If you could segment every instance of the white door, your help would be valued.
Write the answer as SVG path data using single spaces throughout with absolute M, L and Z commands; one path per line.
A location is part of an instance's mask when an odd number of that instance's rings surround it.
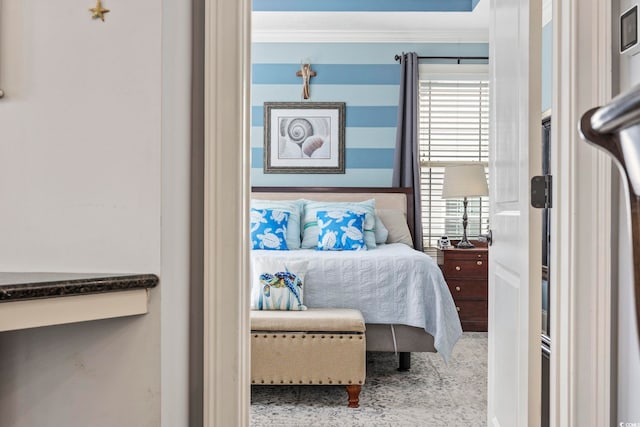
M 491 0 L 490 49 L 490 69 L 492 97 L 490 164 L 491 227 L 493 234 L 493 244 L 490 248 L 489 287 L 488 425 L 505 427 L 540 425 L 540 406 L 541 252 L 541 213 L 530 207 L 529 186 L 530 177 L 541 173 L 541 103 L 540 69 L 541 43 L 541 0 Z

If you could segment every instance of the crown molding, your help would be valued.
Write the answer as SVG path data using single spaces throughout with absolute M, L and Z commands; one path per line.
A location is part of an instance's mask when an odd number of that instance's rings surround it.
M 304 42 L 311 43 L 326 42 L 337 43 L 370 42 L 380 43 L 389 42 L 449 42 L 453 43 L 464 42 L 488 42 L 489 34 L 488 30 L 480 30 L 434 31 L 339 31 L 299 30 L 282 31 L 254 30 L 252 34 L 252 42 Z
M 480 2 L 474 11 L 461 13 L 457 12 L 420 12 L 416 13 L 392 12 L 252 12 L 252 40 L 258 42 L 372 42 L 376 43 L 397 42 L 488 42 L 489 36 L 488 2 Z

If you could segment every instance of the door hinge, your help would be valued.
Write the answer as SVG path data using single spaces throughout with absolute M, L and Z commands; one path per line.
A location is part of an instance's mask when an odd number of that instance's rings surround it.
M 534 176 L 531 180 L 531 205 L 535 208 L 552 208 L 552 175 L 544 175 L 542 176 Z

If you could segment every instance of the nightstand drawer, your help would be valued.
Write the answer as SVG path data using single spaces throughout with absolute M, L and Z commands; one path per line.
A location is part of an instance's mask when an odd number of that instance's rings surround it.
M 463 299 L 488 300 L 488 292 L 486 280 L 458 279 L 451 279 L 447 281 L 452 297 L 456 300 Z
M 463 261 L 476 261 L 478 260 L 486 262 L 488 261 L 488 252 L 486 251 L 479 252 L 479 251 L 472 249 L 470 250 L 448 250 L 446 253 L 446 257 L 448 261 L 460 260 Z
M 450 279 L 460 277 L 483 278 L 488 278 L 488 273 L 486 261 L 482 259 L 474 260 L 469 260 L 453 259 L 450 263 L 448 258 L 443 268 L 445 276 Z
M 468 301 L 456 300 L 455 304 L 461 321 L 487 321 L 488 305 L 488 301 Z
M 487 331 L 488 305 L 488 262 L 489 256 L 488 247 L 478 245 L 473 249 L 464 249 L 452 248 L 441 250 L 443 263 L 441 266 L 443 274 L 457 309 L 463 331 Z

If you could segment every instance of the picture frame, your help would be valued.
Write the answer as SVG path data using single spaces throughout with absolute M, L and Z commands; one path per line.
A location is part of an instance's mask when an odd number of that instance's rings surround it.
M 346 106 L 344 102 L 264 102 L 264 159 L 263 166 L 265 174 L 345 174 L 345 114 Z

